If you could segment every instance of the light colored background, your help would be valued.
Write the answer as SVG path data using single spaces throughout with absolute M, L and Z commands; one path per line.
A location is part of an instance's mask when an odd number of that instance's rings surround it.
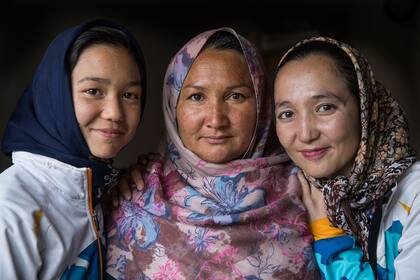
M 108 18 L 123 24 L 133 32 L 139 41 L 145 53 L 148 72 L 148 99 L 143 121 L 134 140 L 115 161 L 120 167 L 135 161 L 138 154 L 155 150 L 163 133 L 163 120 L 161 110 L 161 95 L 162 83 L 167 64 L 180 47 L 195 35 L 206 30 L 223 26 L 230 26 L 259 46 L 268 68 L 271 72 L 284 51 L 297 41 L 312 35 L 328 35 L 347 42 L 361 50 L 371 63 L 378 79 L 391 90 L 407 113 L 409 119 L 411 142 L 420 152 L 420 13 L 415 0 L 346 0 L 338 1 L 288 0 L 229 1 L 215 0 L 211 1 L 185 0 L 172 1 L 148 0 L 89 1 L 85 0 L 59 1 L 43 0 L 45 1 L 16 1 L 1 6 L 0 18 L 0 135 L 2 135 L 8 118 L 13 110 L 19 96 L 29 82 L 35 69 L 50 41 L 62 30 L 86 20 L 96 18 Z M 0 154 L 0 171 L 10 166 L 10 158 Z

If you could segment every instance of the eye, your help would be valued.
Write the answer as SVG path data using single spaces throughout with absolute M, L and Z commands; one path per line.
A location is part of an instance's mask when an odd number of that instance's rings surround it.
M 278 116 L 278 119 L 285 120 L 291 119 L 294 115 L 295 114 L 291 111 L 282 111 L 284 112 L 280 112 Z
M 203 94 L 199 93 L 194 93 L 192 94 L 187 98 L 193 101 L 202 101 L 204 98 Z
M 329 112 L 334 110 L 335 108 L 336 110 L 336 106 L 332 104 L 322 104 L 315 110 L 318 112 Z
M 133 100 L 138 100 L 139 98 L 140 97 L 136 94 L 129 92 L 124 92 L 122 95 L 123 98 Z
M 89 89 L 88 89 L 84 91 L 87 95 L 96 96 L 100 96 L 101 94 L 100 90 L 96 88 L 91 88 Z
M 228 99 L 238 102 L 242 101 L 246 99 L 245 95 L 241 93 L 233 92 L 234 93 L 230 93 L 227 97 L 227 99 Z

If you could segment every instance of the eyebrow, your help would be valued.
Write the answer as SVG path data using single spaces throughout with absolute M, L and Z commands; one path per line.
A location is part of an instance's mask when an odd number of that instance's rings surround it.
M 242 87 L 248 88 L 252 90 L 253 88 L 246 84 L 240 84 L 236 85 L 233 85 L 226 88 L 229 90 L 231 90 L 237 88 L 244 88 Z M 186 88 L 192 88 L 196 89 L 203 90 L 206 88 L 198 85 L 191 84 L 193 85 L 188 85 L 184 86 L 184 90 Z
M 187 85 L 183 87 L 184 89 L 187 88 L 191 88 L 195 89 L 202 90 L 205 88 L 197 85 Z
M 344 104 L 346 104 L 346 101 L 342 98 L 331 92 L 327 91 L 326 91 L 319 94 L 312 96 L 311 95 L 311 99 L 317 101 L 317 100 L 326 99 L 334 99 Z M 291 105 L 291 102 L 286 100 L 279 103 L 277 101 L 275 104 L 275 108 L 288 107 L 286 106 Z
M 111 80 L 109 79 L 97 77 L 87 76 L 89 77 L 85 77 L 79 80 L 77 83 L 82 83 L 86 81 L 92 81 L 104 84 L 111 84 Z M 130 84 L 128 85 L 133 86 L 137 86 L 141 87 L 142 85 L 140 81 L 132 81 L 128 83 Z
M 346 104 L 346 100 L 345 100 L 341 97 L 329 91 L 326 91 L 319 94 L 313 96 L 310 98 L 315 100 L 326 99 L 334 99 L 344 104 Z
M 97 77 L 87 76 L 89 77 L 85 77 L 79 80 L 77 83 L 82 83 L 86 81 L 92 81 L 106 84 L 110 84 L 112 82 L 108 79 Z
M 287 101 L 283 101 L 279 103 L 277 102 L 276 101 L 275 105 L 276 110 L 277 108 L 286 107 L 286 106 L 291 104 L 291 102 Z

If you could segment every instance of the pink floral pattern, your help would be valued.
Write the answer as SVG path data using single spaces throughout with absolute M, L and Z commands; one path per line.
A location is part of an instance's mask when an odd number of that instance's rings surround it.
M 231 33 L 240 41 L 253 80 L 257 104 L 257 124 L 256 131 L 245 158 L 224 164 L 215 164 L 203 161 L 184 147 L 177 133 L 175 111 L 178 95 L 188 71 L 207 39 L 218 30 L 214 30 L 202 33 L 185 45 L 175 56 L 168 68 L 164 88 L 164 109 L 167 134 L 166 151 L 162 159 L 152 162 L 151 170 L 144 175 L 146 183 L 144 193 L 135 192 L 133 201 L 125 202 L 113 212 L 108 229 L 108 255 L 107 272 L 117 279 L 169 279 L 272 279 L 318 279 L 311 248 L 312 239 L 307 222 L 307 215 L 296 191 L 299 187 L 289 159 L 285 154 L 264 155 L 271 119 L 271 97 L 265 89 L 265 76 L 261 60 L 252 44 L 227 27 L 220 30 Z M 125 204 L 134 204 L 129 207 Z

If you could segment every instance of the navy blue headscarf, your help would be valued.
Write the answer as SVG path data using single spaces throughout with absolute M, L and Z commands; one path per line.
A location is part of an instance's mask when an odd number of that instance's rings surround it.
M 111 178 L 115 178 L 118 172 L 112 168 L 110 161 L 104 161 L 96 159 L 92 156 L 85 140 L 81 133 L 76 117 L 73 102 L 71 86 L 71 76 L 67 59 L 67 55 L 77 37 L 90 28 L 97 26 L 105 26 L 117 29 L 126 34 L 133 49 L 131 50 L 139 68 L 142 86 L 141 105 L 143 113 L 146 94 L 146 74 L 143 54 L 133 35 L 125 28 L 112 22 L 104 20 L 94 20 L 66 30 L 58 35 L 49 46 L 43 58 L 36 71 L 31 83 L 26 89 L 20 99 L 6 127 L 1 149 L 6 155 L 10 155 L 14 151 L 25 151 L 47 156 L 77 167 L 90 167 L 93 172 L 93 185 L 96 192 L 102 193 L 101 189 L 108 186 Z

